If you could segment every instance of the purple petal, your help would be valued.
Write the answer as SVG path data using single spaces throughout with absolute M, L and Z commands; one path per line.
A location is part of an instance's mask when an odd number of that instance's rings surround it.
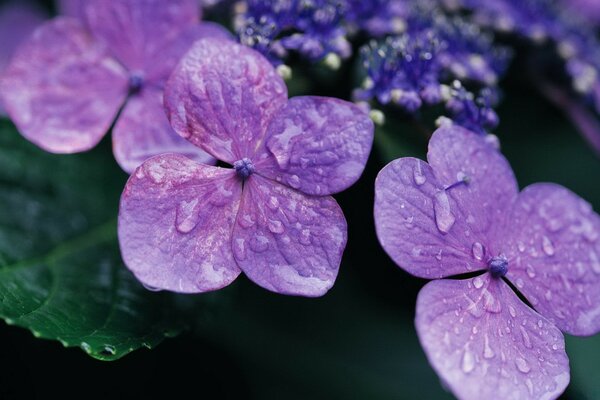
M 460 213 L 468 220 L 470 229 L 479 237 L 490 237 L 494 231 L 498 230 L 497 221 L 503 220 L 518 194 L 518 186 L 511 167 L 508 162 L 500 152 L 483 137 L 455 125 L 444 125 L 434 133 L 429 143 L 428 160 L 439 182 L 445 186 L 453 185 L 461 180 L 467 180 L 467 184 L 460 184 L 446 192 L 456 200 L 460 208 L 456 213 Z M 456 211 L 450 210 L 451 214 Z
M 0 76 L 3 73 L 18 46 L 40 25 L 44 22 L 45 16 L 37 9 L 27 4 L 23 4 L 14 2 L 0 8 Z M 0 103 L 0 116 L 5 115 L 4 109 Z
M 417 300 L 416 317 L 417 332 L 430 363 L 444 382 L 457 397 L 464 400 L 477 399 L 555 399 L 564 391 L 569 381 L 569 363 L 565 350 L 564 339 L 560 331 L 549 321 L 525 305 L 501 279 L 491 279 L 489 273 L 469 280 L 439 280 L 428 283 L 420 292 Z
M 263 146 L 263 140 L 269 123 L 276 112 L 285 105 L 287 98 L 287 89 L 284 83 L 268 60 L 252 49 L 229 41 L 214 39 L 206 39 L 195 43 L 173 72 L 165 88 L 165 104 L 169 118 L 174 129 L 182 136 L 222 161 L 232 163 L 243 158 L 253 158 L 257 150 Z
M 215 160 L 211 156 L 182 138 L 173 131 L 166 117 L 162 103 L 162 93 L 154 89 L 147 89 L 132 97 L 128 101 L 113 130 L 113 149 L 115 157 L 119 164 L 126 172 L 130 173 L 150 157 L 164 153 L 175 153 L 183 155 L 200 163 L 214 164 Z
M 347 238 L 347 228 L 344 216 L 336 201 L 330 197 L 311 197 L 254 174 L 245 183 L 242 201 L 233 234 L 233 251 L 239 266 L 249 278 L 262 287 L 278 293 L 314 297 L 323 295 L 331 288 L 336 278 Z
M 87 0 L 85 10 L 88 24 L 91 30 L 96 37 L 106 42 L 115 56 L 127 67 L 131 70 L 142 70 L 148 60 L 160 60 L 159 52 L 182 32 L 189 27 L 199 22 L 200 10 L 196 0 L 169 0 L 167 7 L 164 0 Z
M 462 209 L 453 196 L 447 193 L 437 179 L 431 167 L 423 161 L 413 158 L 401 158 L 390 163 L 380 172 L 376 180 L 375 194 L 375 220 L 377 235 L 382 246 L 391 258 L 400 266 L 411 274 L 426 278 L 439 278 L 487 268 L 483 256 L 473 257 L 472 244 L 485 242 L 483 237 L 477 239 Z
M 179 35 L 173 41 L 169 43 L 154 57 L 149 58 L 145 67 L 145 72 L 147 80 L 158 84 L 162 87 L 179 61 L 191 47 L 193 43 L 200 39 L 209 38 L 232 39 L 232 35 L 222 26 L 215 23 L 208 22 L 204 22 L 188 28 Z
M 565 332 L 575 335 L 592 335 L 600 331 L 600 216 L 593 212 L 589 204 L 562 186 L 551 184 L 534 184 L 523 190 L 508 217 L 509 225 L 506 230 L 499 235 L 497 242 L 509 260 L 507 277 L 512 281 L 538 311 Z
M 16 54 L 1 81 L 0 88 L 5 106 L 13 121 L 24 136 L 45 150 L 58 153 L 68 153 L 84 151 L 94 147 L 109 129 L 127 94 L 127 77 L 122 67 L 108 55 L 105 48 L 88 35 L 78 21 L 65 17 L 59 17 L 41 26 Z
M 164 154 L 150 159 L 140 166 L 129 179 L 121 198 L 119 217 L 119 239 L 124 262 L 140 281 L 149 287 L 185 293 L 196 293 L 219 289 L 231 283 L 240 273 L 231 251 L 231 241 L 232 231 L 241 196 L 241 185 L 233 170 L 213 167 L 199 164 L 180 155 Z
M 372 146 L 374 126 L 367 113 L 352 103 L 332 98 L 308 97 L 291 98 L 287 104 L 274 118 L 268 129 L 266 140 L 267 158 L 257 164 L 257 169 L 262 175 L 287 184 L 307 194 L 326 195 L 342 191 L 352 185 L 362 174 Z

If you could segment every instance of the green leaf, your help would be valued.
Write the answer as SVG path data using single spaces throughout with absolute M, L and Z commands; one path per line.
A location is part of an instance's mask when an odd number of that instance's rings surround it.
M 116 223 L 119 196 L 127 177 L 115 164 L 109 147 L 104 144 L 90 153 L 75 155 L 51 155 L 37 148 L 23 139 L 9 122 L 0 120 L 0 315 L 7 323 L 30 329 L 36 337 L 58 340 L 65 346 L 79 346 L 93 357 L 103 360 L 115 360 L 140 347 L 153 347 L 165 337 L 178 333 L 179 325 L 169 307 L 171 298 L 144 289 L 122 263 L 117 242 Z

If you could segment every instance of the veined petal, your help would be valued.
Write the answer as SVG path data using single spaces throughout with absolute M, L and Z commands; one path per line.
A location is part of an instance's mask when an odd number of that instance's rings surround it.
M 257 170 L 260 174 L 288 185 L 307 194 L 328 195 L 342 191 L 357 181 L 364 169 L 372 147 L 374 126 L 368 115 L 357 106 L 352 103 L 332 98 L 305 96 L 290 99 L 285 107 L 276 114 L 269 126 L 262 160 L 257 163 Z
M 330 197 L 311 197 L 254 174 L 245 183 L 243 197 L 234 230 L 232 246 L 235 258 L 239 266 L 249 278 L 262 287 L 278 293 L 314 297 L 323 295 L 332 287 L 336 278 L 347 239 L 347 226 L 343 213 L 334 199 Z
M 245 46 L 221 39 L 204 39 L 195 43 L 190 50 L 183 58 L 169 79 L 165 89 L 165 105 L 170 122 L 177 133 L 219 159 L 232 164 L 236 161 L 245 157 L 252 159 L 258 149 L 262 147 L 267 128 L 272 118 L 287 102 L 287 88 L 269 61 L 257 52 Z
M 419 293 L 416 311 L 416 327 L 420 341 L 431 364 L 440 377 L 455 395 L 462 400 L 497 399 L 556 399 L 569 384 L 569 363 L 562 334 L 552 323 L 525 305 L 502 279 L 492 279 L 488 273 L 468 280 L 439 280 L 428 283 Z
M 199 22 L 200 16 L 200 9 L 197 0 L 170 0 L 166 2 L 162 0 L 86 0 L 85 9 L 86 21 L 94 36 L 107 44 L 118 60 L 131 70 L 142 70 L 148 61 L 187 28 Z
M 231 236 L 241 196 L 241 184 L 233 170 L 201 165 L 181 155 L 165 154 L 148 159 L 132 174 L 121 197 L 118 228 L 120 245 L 124 262 L 140 281 L 149 287 L 184 293 L 197 293 L 219 289 L 231 283 L 240 273 L 231 250 Z
M 469 215 L 470 210 L 461 207 L 455 198 L 445 191 L 430 165 L 416 158 L 401 158 L 390 163 L 380 171 L 375 184 L 375 204 L 374 213 L 377 236 L 382 246 L 391 258 L 402 268 L 413 275 L 426 278 L 438 278 L 485 269 L 486 251 L 485 236 L 477 235 Z
M 511 280 L 537 310 L 564 331 L 574 335 L 592 335 L 600 331 L 600 216 L 593 211 L 591 205 L 564 187 L 554 184 L 541 183 L 529 186 L 522 191 L 512 210 L 507 216 L 506 231 L 500 232 L 496 241 L 508 258 L 509 265 L 507 278 Z
M 167 119 L 162 103 L 162 91 L 150 88 L 142 90 L 139 94 L 130 97 L 113 130 L 113 149 L 115 157 L 119 164 L 126 172 L 130 173 L 147 159 L 153 156 L 165 153 L 175 153 L 180 154 L 200 163 L 209 164 L 214 164 L 215 160 L 208 154 L 179 136 L 172 129 Z
M 0 89 L 6 109 L 21 133 L 29 140 L 48 151 L 59 153 L 73 153 L 87 150 L 95 146 L 109 129 L 127 94 L 127 77 L 123 68 L 107 54 L 107 49 L 92 38 L 77 20 L 65 17 L 59 17 L 41 26 L 16 54 L 0 82 Z

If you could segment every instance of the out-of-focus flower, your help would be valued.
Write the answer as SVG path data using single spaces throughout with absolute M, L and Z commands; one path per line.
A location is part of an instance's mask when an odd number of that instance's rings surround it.
M 600 331 L 600 218 L 589 204 L 562 186 L 551 184 L 534 184 L 520 192 L 510 166 L 504 157 L 481 136 L 452 125 L 445 125 L 433 135 L 429 144 L 428 163 L 414 158 L 403 158 L 393 161 L 380 172 L 376 181 L 375 218 L 377 234 L 382 246 L 397 264 L 413 275 L 436 280 L 429 283 L 419 293 L 416 312 L 416 328 L 422 345 L 431 364 L 446 385 L 459 399 L 557 398 L 569 383 L 569 366 L 561 331 L 575 335 L 591 335 Z M 512 283 L 531 305 L 532 309 L 520 299 L 507 282 Z M 443 279 L 466 273 L 479 273 L 475 277 L 460 279 Z
M 459 81 L 454 81 L 451 87 L 444 87 L 443 91 L 447 97 L 446 103 L 446 107 L 450 114 L 450 118 L 454 123 L 480 135 L 484 135 L 496 128 L 499 122 L 498 116 L 492 107 L 496 102 L 495 92 L 488 88 L 483 88 L 478 96 L 466 90 Z
M 343 213 L 330 194 L 344 190 L 358 179 L 364 168 L 373 142 L 373 125 L 367 114 L 354 104 L 333 98 L 315 97 L 296 97 L 288 100 L 286 86 L 269 61 L 259 53 L 245 46 L 207 38 L 195 44 L 173 73 L 165 89 L 165 105 L 174 130 L 189 141 L 234 168 L 220 168 L 197 163 L 181 155 L 169 154 L 153 157 L 142 164 L 131 176 L 122 195 L 119 217 L 119 238 L 124 262 L 144 284 L 155 288 L 187 293 L 203 292 L 221 288 L 232 282 L 242 271 L 260 286 L 279 293 L 308 296 L 321 296 L 334 284 L 347 238 L 347 228 Z
M 36 8 L 32 4 L 22 1 L 18 2 L 14 1 L 0 6 L 0 76 L 2 75 L 15 51 L 22 42 L 40 25 L 45 21 L 46 17 L 43 12 Z M 1 95 L 0 98 L 0 116 L 6 115 L 1 103 Z
M 85 151 L 95 146 L 108 130 L 124 105 L 113 129 L 113 146 L 116 159 L 128 173 L 150 156 L 171 151 L 183 153 L 209 163 L 213 159 L 175 134 L 169 125 L 162 106 L 162 91 L 165 82 L 178 60 L 195 40 L 204 37 L 227 37 L 228 33 L 218 25 L 207 23 L 199 24 L 199 10 L 196 0 L 172 0 L 166 8 L 161 0 L 90 0 L 85 2 L 85 18 L 57 17 L 37 29 L 31 38 L 21 46 L 0 83 L 1 93 L 9 115 L 26 138 L 48 151 L 59 153 L 71 153 Z

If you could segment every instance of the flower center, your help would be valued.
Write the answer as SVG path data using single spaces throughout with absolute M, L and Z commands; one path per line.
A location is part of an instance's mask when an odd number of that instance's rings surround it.
M 502 256 L 498 256 L 491 258 L 488 262 L 488 267 L 492 276 L 495 278 L 499 278 L 505 276 L 508 270 L 508 261 L 505 256 L 501 255 Z
M 235 161 L 233 165 L 235 169 L 238 176 L 239 177 L 244 180 L 246 179 L 255 172 L 255 168 L 252 162 L 249 158 L 244 158 L 240 160 Z
M 130 93 L 134 94 L 139 92 L 141 89 L 144 83 L 144 78 L 143 73 L 135 71 L 130 73 L 129 80 L 129 89 Z

